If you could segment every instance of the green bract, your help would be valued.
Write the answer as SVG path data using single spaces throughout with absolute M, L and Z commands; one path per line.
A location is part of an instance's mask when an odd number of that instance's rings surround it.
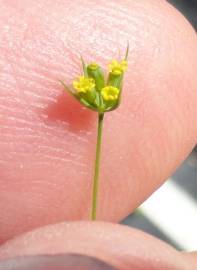
M 105 79 L 104 71 L 101 66 L 96 63 L 91 63 L 86 65 L 82 57 L 81 59 L 83 70 L 83 75 L 78 77 L 73 83 L 72 88 L 65 85 L 63 81 L 61 82 L 65 89 L 77 99 L 84 106 L 100 113 L 104 113 L 115 109 L 119 106 L 120 102 L 124 73 L 126 70 L 128 65 L 127 61 L 129 46 L 127 46 L 126 54 L 124 59 L 120 61 L 112 60 L 109 66 L 109 72 Z

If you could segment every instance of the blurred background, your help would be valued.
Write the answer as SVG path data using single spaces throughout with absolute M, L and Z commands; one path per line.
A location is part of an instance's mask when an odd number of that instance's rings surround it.
M 169 243 L 180 250 L 185 250 L 189 251 L 197 249 L 197 148 L 196 146 L 191 154 L 163 186 L 158 190 L 147 200 L 131 215 L 125 219 L 122 223 L 140 229 L 153 235 Z M 197 0 L 169 0 L 169 2 L 177 8 L 190 22 L 197 31 Z

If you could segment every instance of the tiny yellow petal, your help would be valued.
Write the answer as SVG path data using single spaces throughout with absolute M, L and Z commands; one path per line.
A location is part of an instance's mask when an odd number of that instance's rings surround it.
M 93 78 L 87 78 L 83 76 L 80 76 L 78 80 L 79 81 L 73 81 L 73 86 L 75 90 L 77 90 L 78 93 L 87 93 L 87 92 L 92 90 L 95 86 L 95 82 Z
M 121 75 L 122 74 L 122 70 L 119 68 L 114 68 L 112 71 L 113 74 L 116 75 Z
M 118 62 L 115 58 L 114 60 L 112 60 L 111 64 L 115 66 L 119 65 L 118 64 Z
M 126 71 L 128 67 L 128 62 L 125 60 L 124 60 L 120 62 L 120 64 L 123 70 Z
M 116 87 L 111 86 L 107 86 L 101 89 L 101 94 L 104 100 L 109 101 L 113 101 L 117 100 L 119 95 L 120 89 L 119 89 Z
M 89 68 L 93 70 L 96 70 L 99 66 L 97 63 L 93 62 L 90 64 L 89 63 Z
M 109 65 L 109 70 L 112 74 L 116 75 L 120 75 L 125 71 L 127 70 L 128 64 L 126 60 L 121 60 L 123 61 L 119 62 L 116 60 L 112 60 L 110 64 Z

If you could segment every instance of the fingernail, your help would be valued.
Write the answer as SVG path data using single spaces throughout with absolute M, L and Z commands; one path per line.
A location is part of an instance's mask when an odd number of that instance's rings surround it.
M 104 262 L 99 260 L 92 257 L 82 255 L 74 254 L 62 254 L 58 255 L 49 255 L 29 256 L 19 257 L 6 260 L 2 261 L 0 261 L 0 270 L 118 270 L 113 267 L 109 265 Z

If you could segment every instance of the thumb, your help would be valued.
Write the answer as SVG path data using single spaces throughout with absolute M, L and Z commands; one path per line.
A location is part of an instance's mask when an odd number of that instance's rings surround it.
M 193 260 L 189 256 L 177 251 L 173 248 L 161 241 L 140 231 L 122 225 L 99 222 L 71 222 L 47 226 L 28 233 L 8 242 L 0 248 L 0 259 L 2 260 L 0 264 L 0 270 L 11 270 L 5 268 L 6 263 L 3 260 L 10 258 L 16 258 L 12 265 L 20 264 L 20 258 L 26 262 L 26 269 L 31 269 L 28 263 L 28 256 L 40 256 L 44 254 L 49 256 L 54 264 L 54 270 L 61 262 L 61 257 L 53 257 L 61 254 L 65 256 L 64 266 L 74 258 L 69 258 L 67 254 L 77 254 L 97 259 L 110 266 L 114 267 L 118 270 L 159 270 L 163 269 L 168 270 L 194 270 L 197 266 L 197 261 Z M 33 269 L 35 270 L 35 264 L 42 265 L 38 270 L 44 268 L 41 257 L 33 257 Z M 79 265 L 79 258 L 75 258 L 76 270 Z M 93 267 L 98 264 L 98 261 L 94 262 Z M 66 267 L 61 270 L 71 269 Z M 15 270 L 22 269 L 17 267 Z M 11 265 L 8 261 L 7 265 Z M 86 269 L 91 269 L 87 267 Z

